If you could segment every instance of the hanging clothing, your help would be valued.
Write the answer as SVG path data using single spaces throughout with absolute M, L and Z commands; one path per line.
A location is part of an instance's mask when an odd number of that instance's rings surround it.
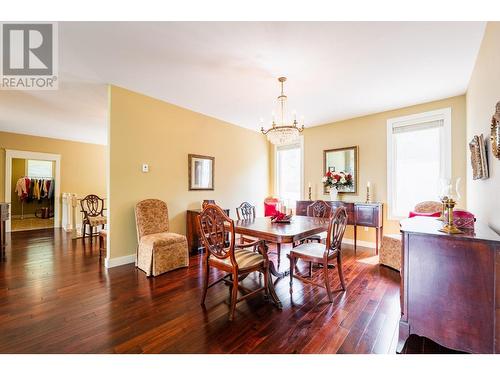
M 17 179 L 15 191 L 18 196 L 21 200 L 25 199 L 27 196 L 26 180 L 24 177 Z
M 54 195 L 55 184 L 52 179 L 39 179 L 35 178 L 31 179 L 28 177 L 22 177 L 17 180 L 16 184 L 15 191 L 18 196 L 20 200 L 30 202 L 34 200 L 48 199 L 52 199 Z
M 48 199 L 52 199 L 54 195 L 54 192 L 55 184 L 53 180 L 50 180 L 49 182 L 49 186 Z
M 38 200 L 40 200 L 40 187 L 39 180 L 35 179 L 34 182 L 33 199 Z
M 41 180 L 41 197 L 42 199 L 47 197 L 48 192 L 46 182 L 48 180 Z

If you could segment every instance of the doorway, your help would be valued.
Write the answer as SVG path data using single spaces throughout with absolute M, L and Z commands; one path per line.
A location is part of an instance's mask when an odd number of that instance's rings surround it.
M 10 216 L 6 226 L 7 232 L 60 227 L 60 155 L 54 154 L 14 150 L 6 150 L 6 158 L 5 201 L 10 203 Z

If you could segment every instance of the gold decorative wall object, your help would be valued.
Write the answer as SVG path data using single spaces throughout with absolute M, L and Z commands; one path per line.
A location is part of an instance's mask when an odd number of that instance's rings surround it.
M 483 135 L 482 134 L 479 136 L 474 136 L 469 145 L 471 156 L 471 163 L 473 174 L 473 179 L 486 179 L 489 177 L 487 161 L 485 149 L 485 144 Z
M 492 116 L 491 127 L 491 146 L 493 155 L 500 160 L 500 101 L 497 102 L 494 115 Z

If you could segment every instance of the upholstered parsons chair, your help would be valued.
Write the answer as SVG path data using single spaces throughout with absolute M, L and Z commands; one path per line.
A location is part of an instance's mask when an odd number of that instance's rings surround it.
M 399 271 L 401 270 L 401 257 L 402 241 L 401 234 L 387 234 L 383 236 L 381 246 L 379 253 L 379 263 Z M 409 217 L 420 216 L 433 216 L 440 217 L 441 203 L 432 201 L 423 201 L 425 202 L 418 203 L 413 210 L 409 213 Z
M 135 208 L 135 214 L 137 231 L 138 243 L 136 258 L 136 267 L 145 272 L 147 276 L 156 276 L 175 269 L 188 266 L 189 262 L 188 246 L 186 236 L 169 232 L 168 208 L 166 203 L 157 199 L 147 199 L 138 203 Z

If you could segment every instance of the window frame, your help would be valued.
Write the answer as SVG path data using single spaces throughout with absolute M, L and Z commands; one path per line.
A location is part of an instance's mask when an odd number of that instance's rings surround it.
M 280 148 L 293 148 L 298 146 L 300 150 L 300 195 L 299 200 L 303 198 L 305 189 L 304 188 L 304 138 L 301 134 L 298 141 L 285 145 L 279 146 L 273 145 L 274 161 L 274 180 L 275 194 L 280 197 L 279 178 L 279 173 L 278 152 Z
M 25 170 L 25 176 L 37 178 L 53 178 L 54 174 L 54 167 L 53 162 L 52 160 L 48 160 L 36 159 L 28 158 L 30 159 L 26 159 Z M 40 162 L 45 162 L 50 163 L 51 167 L 51 173 L 49 176 L 49 174 L 42 176 L 35 176 L 30 174 L 30 169 L 29 167 L 30 161 Z
M 394 211 L 395 205 L 394 182 L 395 184 L 395 162 L 393 129 L 399 127 L 410 126 L 432 121 L 443 121 L 441 144 L 441 153 L 442 163 L 441 178 L 451 179 L 452 161 L 451 128 L 451 107 L 405 116 L 393 118 L 387 120 L 387 203 L 388 207 L 387 214 L 389 220 L 399 220 L 405 217 L 398 216 Z

